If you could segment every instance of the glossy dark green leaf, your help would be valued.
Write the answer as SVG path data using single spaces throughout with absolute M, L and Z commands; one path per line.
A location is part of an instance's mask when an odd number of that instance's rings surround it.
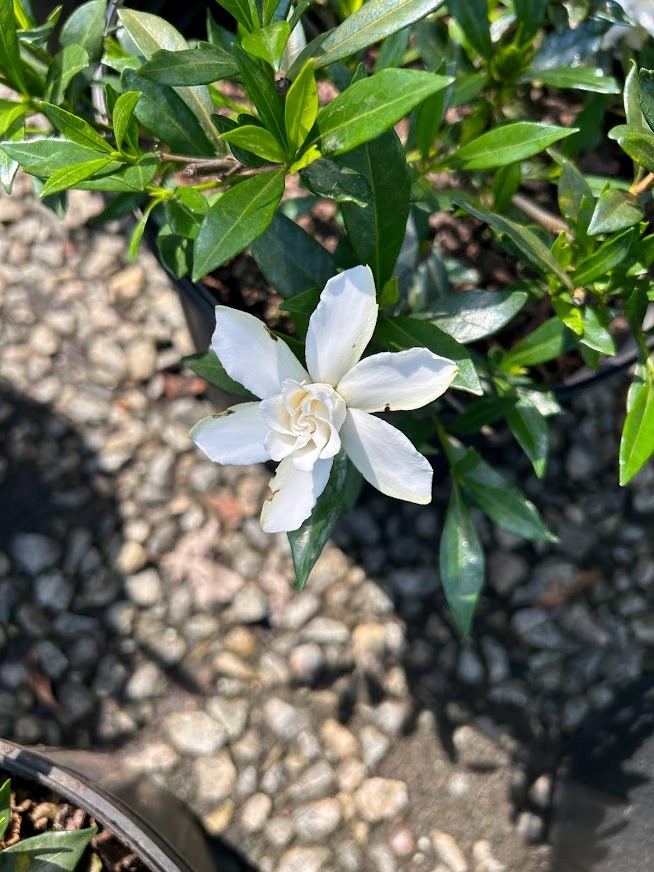
M 400 350 L 416 347 L 425 347 L 434 353 L 456 362 L 459 370 L 451 386 L 477 395 L 483 395 L 483 390 L 473 363 L 466 348 L 448 334 L 429 322 L 405 317 L 389 317 L 381 316 L 378 322 L 376 335 L 387 347 Z
M 266 172 L 247 178 L 230 189 L 211 207 L 204 219 L 195 244 L 195 258 L 192 280 L 196 281 L 239 253 L 265 232 L 272 220 L 277 206 L 283 196 L 285 175 L 283 169 Z
M 351 202 L 342 202 L 341 207 L 350 242 L 360 263 L 367 264 L 371 267 L 379 291 L 391 276 L 404 240 L 410 204 L 410 179 L 402 146 L 397 134 L 391 130 L 347 154 L 339 161 L 339 165 L 354 171 L 365 178 L 372 193 L 372 205 L 363 207 Z
M 449 428 L 450 432 L 457 436 L 475 435 L 485 426 L 496 422 L 504 418 L 517 400 L 511 397 L 487 396 L 468 404 L 463 411 Z
M 209 208 L 207 200 L 201 192 L 191 188 L 179 187 L 175 189 L 174 195 L 165 205 L 168 223 L 173 234 L 194 239 L 196 237 L 203 218 Z
M 555 317 L 547 320 L 514 346 L 506 355 L 502 365 L 507 370 L 517 368 L 533 366 L 558 357 L 575 346 L 575 337 L 559 318 Z
M 230 145 L 230 149 L 233 155 L 238 161 L 246 166 L 254 168 L 259 168 L 265 165 L 266 161 L 250 152 L 241 149 L 234 145 Z M 229 132 L 238 128 L 241 125 L 235 120 L 223 115 L 213 115 L 212 118 L 217 129 L 222 134 Z M 259 120 L 250 115 L 253 120 Z M 239 116 L 240 121 L 243 116 Z
M 121 78 L 126 90 L 137 91 L 141 94 L 134 113 L 141 124 L 156 137 L 178 154 L 194 156 L 214 156 L 215 150 L 193 112 L 172 87 L 158 84 L 141 77 L 134 70 L 126 69 Z
M 311 235 L 293 221 L 278 212 L 274 217 L 269 227 L 250 247 L 259 268 L 273 288 L 284 298 L 294 297 L 312 288 L 323 288 L 328 279 L 336 274 L 336 264 L 332 255 Z
M 461 448 L 454 452 L 458 459 L 452 469 L 454 475 L 459 479 L 474 501 L 490 519 L 504 529 L 522 538 L 531 540 L 555 542 L 556 538 L 545 526 L 537 509 L 508 478 L 497 471 L 482 459 L 474 449 L 470 448 L 466 450 Z
M 301 148 L 314 124 L 316 119 L 319 105 L 317 87 L 314 72 L 313 62 L 309 61 L 305 64 L 288 91 L 285 102 L 285 126 L 289 149 L 294 153 Z
M 500 167 L 494 175 L 492 191 L 493 190 L 494 209 L 498 212 L 502 212 L 509 206 L 511 199 L 519 190 L 522 177 L 522 171 L 520 161 Z
M 375 63 L 375 73 L 387 68 L 401 67 L 405 55 L 409 44 L 409 40 L 411 33 L 411 27 L 406 27 L 390 36 L 383 41 Z
M 467 41 L 478 53 L 489 61 L 493 52 L 491 39 L 487 0 L 448 0 L 448 8 L 462 30 Z
M 498 127 L 483 134 L 460 148 L 443 161 L 449 166 L 468 170 L 479 169 L 489 169 L 503 166 L 532 157 L 556 142 L 567 137 L 576 132 L 575 128 L 565 128 L 544 123 L 523 121 Z
M 636 385 L 632 398 L 631 406 L 627 414 L 621 439 L 619 455 L 619 477 L 621 485 L 626 485 L 642 468 L 654 453 L 654 380 L 650 366 L 646 380 L 640 386 Z
M 330 199 L 339 203 L 352 202 L 359 206 L 363 207 L 371 205 L 373 201 L 373 194 L 367 177 L 363 174 L 326 158 L 321 158 L 300 171 L 300 178 L 307 189 L 321 198 Z
M 269 75 L 254 61 L 243 52 L 237 49 L 236 57 L 246 90 L 251 100 L 253 101 L 263 125 L 275 136 L 280 143 L 286 143 L 285 116 L 284 103 L 275 85 L 273 78 Z
M 149 60 L 138 69 L 138 74 L 143 77 L 159 84 L 174 86 L 204 85 L 235 76 L 238 72 L 238 65 L 232 56 L 221 48 L 202 41 L 196 48 L 170 51 L 163 49 L 156 51 Z
M 75 44 L 80 45 L 86 50 L 91 61 L 99 61 L 102 55 L 105 24 L 106 26 L 107 0 L 90 0 L 72 11 L 62 27 L 60 37 L 60 45 L 64 47 Z
M 444 106 L 444 95 L 447 91 L 441 91 L 423 101 L 417 109 L 415 125 L 415 139 L 422 160 L 427 161 L 442 121 Z
M 47 177 L 50 173 L 75 163 L 79 163 L 96 158 L 106 156 L 106 149 L 100 150 L 83 146 L 71 141 L 54 138 L 13 141 L 3 140 L 0 147 L 28 173 L 42 177 Z
M 133 149 L 138 148 L 138 130 L 136 126 L 136 121 L 134 117 L 134 112 L 140 96 L 140 91 L 127 91 L 120 95 L 117 99 L 112 112 L 112 120 L 115 139 L 118 150 L 122 150 L 125 140 Z
M 560 67 L 536 72 L 528 76 L 552 87 L 560 89 L 571 89 L 577 91 L 593 92 L 603 94 L 621 94 L 621 86 L 613 76 L 607 76 L 601 68 L 587 67 Z
M 51 174 L 45 184 L 41 193 L 41 197 L 49 196 L 74 187 L 80 183 L 106 168 L 108 164 L 112 162 L 111 158 L 105 156 L 90 161 L 60 169 Z
M 5 849 L 0 854 L 0 872 L 52 872 L 74 872 L 90 841 L 97 832 L 97 826 L 84 829 L 68 831 L 49 831 L 24 839 Z
M 654 70 L 649 70 L 641 69 L 638 76 L 639 86 L 639 100 L 640 108 L 645 119 L 651 130 L 654 131 Z
M 643 207 L 634 195 L 627 191 L 610 188 L 601 193 L 596 203 L 587 231 L 590 236 L 612 233 L 635 226 L 642 220 L 644 213 Z
M 583 333 L 580 340 L 583 345 L 601 354 L 611 356 L 615 354 L 615 345 L 608 328 L 608 317 L 605 308 L 593 308 L 586 305 L 583 312 Z
M 614 139 L 629 157 L 650 172 L 654 172 L 654 133 L 644 129 L 639 131 L 625 125 L 621 125 L 611 129 L 608 134 L 609 138 Z
M 585 195 L 592 202 L 592 192 L 583 174 L 579 172 L 572 162 L 565 159 L 562 164 L 558 185 L 558 203 L 562 216 L 567 220 L 576 222 L 579 215 L 582 200 Z
M 257 57 L 263 60 L 278 72 L 287 42 L 291 32 L 291 25 L 286 21 L 276 21 L 263 28 L 245 35 L 242 39 L 241 44 L 244 50 L 251 56 Z
M 290 78 L 294 78 L 303 64 L 310 57 L 316 57 L 316 67 L 324 67 L 352 56 L 423 18 L 443 5 L 444 0 L 403 0 L 402 4 L 394 0 L 369 0 L 363 6 L 351 15 L 338 27 L 310 45 L 309 52 L 303 54 L 289 72 Z
M 427 319 L 452 336 L 459 342 L 465 344 L 492 335 L 508 323 L 522 308 L 529 297 L 524 291 L 498 291 L 470 290 L 441 297 L 428 311 L 420 313 L 420 317 Z
M 246 32 L 250 32 L 260 25 L 257 9 L 254 0 L 220 0 L 220 5 L 235 18 L 238 23 L 242 25 Z
M 229 143 L 256 155 L 270 162 L 277 163 L 284 163 L 286 158 L 284 151 L 275 137 L 267 129 L 254 125 L 244 125 L 222 135 L 223 140 Z
M 453 199 L 453 203 L 508 236 L 515 245 L 537 270 L 547 276 L 553 274 L 565 285 L 571 290 L 574 290 L 570 278 L 538 236 L 526 227 L 497 214 L 479 210 L 468 203 Z
M 547 420 L 532 401 L 525 394 L 520 393 L 518 401 L 515 405 L 507 414 L 507 422 L 512 433 L 531 462 L 537 477 L 542 478 L 545 472 L 548 452 L 549 432 Z
M 191 252 L 193 243 L 189 238 L 175 235 L 168 224 L 164 224 L 158 232 L 156 240 L 159 258 L 166 270 L 176 278 L 182 278 L 190 273 L 191 263 Z
M 296 530 L 288 533 L 295 571 L 297 591 L 302 591 L 316 562 L 329 538 L 340 515 L 349 508 L 353 493 L 357 491 L 361 482 L 361 476 L 342 450 L 334 460 L 328 484 L 316 504 L 309 518 Z
M 540 27 L 543 22 L 548 5 L 549 0 L 514 0 L 514 4 L 515 12 L 519 22 L 519 31 L 520 41 L 523 45 L 530 42 L 533 37 L 537 34 Z
M 440 578 L 447 601 L 455 620 L 458 629 L 464 636 L 469 632 L 479 596 L 484 584 L 485 576 L 485 564 L 483 550 L 479 537 L 458 485 L 453 480 L 451 493 L 441 539 L 439 553 Z
M 81 46 L 74 43 L 63 48 L 54 58 L 48 70 L 45 95 L 47 100 L 54 104 L 59 105 L 64 101 L 65 93 L 73 78 L 79 73 L 88 68 L 89 62 L 88 52 Z
M 452 80 L 446 77 L 422 71 L 401 69 L 386 69 L 368 78 L 356 82 L 319 111 L 317 121 L 322 154 L 333 155 L 341 154 L 375 138 L 390 128 L 427 97 L 445 88 Z
M 605 277 L 614 268 L 625 262 L 632 244 L 638 235 L 638 228 L 632 227 L 606 240 L 590 255 L 578 263 L 572 277 L 575 286 L 583 286 Z
M 159 160 L 154 153 L 144 155 L 134 164 L 127 165 L 114 162 L 107 166 L 106 170 L 87 180 L 81 182 L 76 186 L 84 190 L 90 190 L 131 193 L 144 191 L 153 180 L 159 170 Z
M 15 17 L 14 18 L 13 0 L 0 0 L 0 68 L 5 73 L 8 84 L 22 93 L 27 94 L 25 82 L 24 67 L 20 54 Z
M 182 363 L 212 386 L 230 395 L 239 396 L 249 400 L 257 399 L 241 385 L 229 377 L 212 348 L 208 350 L 188 356 L 182 358 Z
M 93 150 L 108 153 L 114 152 L 112 146 L 89 124 L 81 118 L 59 107 L 49 103 L 45 102 L 40 104 L 41 108 L 56 129 L 72 142 Z

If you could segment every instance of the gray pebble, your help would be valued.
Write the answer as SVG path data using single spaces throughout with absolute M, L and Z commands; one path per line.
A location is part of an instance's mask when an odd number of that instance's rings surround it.
M 174 712 L 167 716 L 164 723 L 164 729 L 172 746 L 181 754 L 196 757 L 200 757 L 212 754 L 222 746 L 226 739 L 226 732 L 207 712 L 199 711 Z
M 61 555 L 61 547 L 56 541 L 40 533 L 18 533 L 12 539 L 9 550 L 11 555 L 21 569 L 33 575 L 37 575 L 55 564 Z

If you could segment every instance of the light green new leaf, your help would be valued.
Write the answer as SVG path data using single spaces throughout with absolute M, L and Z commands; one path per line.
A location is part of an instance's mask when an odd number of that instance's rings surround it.
M 463 32 L 469 44 L 488 61 L 493 51 L 491 39 L 487 0 L 448 0 L 448 8 Z
M 375 138 L 390 128 L 426 98 L 448 86 L 453 79 L 422 71 L 399 69 L 386 69 L 368 78 L 356 82 L 319 111 L 317 121 L 323 154 L 334 155 L 341 154 Z
M 586 347 L 605 355 L 610 356 L 615 354 L 615 344 L 608 328 L 608 317 L 605 308 L 593 308 L 587 305 L 583 311 L 583 319 L 582 321 L 583 333 L 579 341 Z
M 623 190 L 609 188 L 600 194 L 595 206 L 587 231 L 590 236 L 601 235 L 614 232 L 635 226 L 642 220 L 645 211 L 634 194 Z
M 419 313 L 418 317 L 427 319 L 452 336 L 459 342 L 465 344 L 492 335 L 504 326 L 522 309 L 528 298 L 528 294 L 523 291 L 497 291 L 471 290 L 441 297 L 429 310 Z
M 75 187 L 78 183 L 89 178 L 98 172 L 106 168 L 109 164 L 113 162 L 110 157 L 103 157 L 83 163 L 60 169 L 50 175 L 41 192 L 41 198 Z
M 91 190 L 128 193 L 143 192 L 153 180 L 159 168 L 159 159 L 155 153 L 144 154 L 135 164 L 126 165 L 115 161 L 108 165 L 105 171 L 97 174 L 93 177 L 79 183 L 77 187 L 86 190 Z
M 570 278 L 538 236 L 527 228 L 497 214 L 479 210 L 466 202 L 453 199 L 453 204 L 463 209 L 508 236 L 511 240 L 537 270 L 547 276 L 553 274 L 570 290 L 574 289 Z
M 209 384 L 221 391 L 234 396 L 241 396 L 249 400 L 257 400 L 254 396 L 241 385 L 229 377 L 214 351 L 211 348 L 207 351 L 183 357 L 181 362 Z
M 255 175 L 237 184 L 224 194 L 210 209 L 204 219 L 195 243 L 193 280 L 196 281 L 242 251 L 266 230 L 273 218 L 275 210 L 283 195 L 285 174 L 283 170 L 273 170 Z
M 543 363 L 558 357 L 574 347 L 576 343 L 574 336 L 571 332 L 559 318 L 555 317 L 546 321 L 514 346 L 505 356 L 502 362 L 502 368 L 508 371 Z
M 637 391 L 627 414 L 621 439 L 619 455 L 619 477 L 620 485 L 626 485 L 642 468 L 654 453 L 654 382 L 650 371 L 646 380 Z
M 91 61 L 99 61 L 102 56 L 107 7 L 107 0 L 90 0 L 84 3 L 72 12 L 63 25 L 60 36 L 60 45 L 64 47 L 75 44 L 80 45 L 86 50 Z
M 601 68 L 576 67 L 569 66 L 535 71 L 526 75 L 529 80 L 536 80 L 552 87 L 605 94 L 621 94 L 621 86 L 614 77 L 605 75 Z
M 0 101 L 0 138 L 4 137 L 7 131 L 14 126 L 16 121 L 24 117 L 28 111 L 28 105 L 21 103 L 16 103 L 12 101 Z
M 371 205 L 362 207 L 353 202 L 342 202 L 341 208 L 350 241 L 359 262 L 370 266 L 375 278 L 376 286 L 379 292 L 391 276 L 404 240 L 410 205 L 410 180 L 403 148 L 395 131 L 390 130 L 345 155 L 339 160 L 339 164 L 357 173 L 366 180 L 372 193 Z
M 25 120 L 23 116 L 19 116 L 14 121 L 4 133 L 5 142 L 0 143 L 0 183 L 8 195 L 12 189 L 14 180 L 19 167 L 19 162 L 10 156 L 5 147 L 7 142 L 23 140 L 25 135 Z
M 321 68 L 354 55 L 430 14 L 443 5 L 444 0 L 404 0 L 400 3 L 395 0 L 369 0 L 334 30 L 311 43 L 298 59 L 289 72 L 289 78 L 293 79 L 309 57 L 316 57 L 316 68 Z
M 248 33 L 260 27 L 260 23 L 255 0 L 220 0 L 220 4 L 228 13 L 232 15 L 235 19 Z
M 444 165 L 468 170 L 479 169 L 489 169 L 499 167 L 529 158 L 541 152 L 552 144 L 577 132 L 576 128 L 567 128 L 536 122 L 523 121 L 498 127 L 481 135 L 473 141 L 468 143 L 443 160 Z
M 291 28 L 288 21 L 279 21 L 272 23 L 261 29 L 245 35 L 241 41 L 242 48 L 250 55 L 262 59 L 278 73 L 287 42 L 290 36 Z
M 310 573 L 329 538 L 340 515 L 349 509 L 355 500 L 362 480 L 360 474 L 355 468 L 345 453 L 341 451 L 334 461 L 327 486 L 319 498 L 309 518 L 297 530 L 287 533 L 291 548 L 296 578 L 296 587 L 299 593 L 304 588 Z
M 433 352 L 456 362 L 459 370 L 451 387 L 478 395 L 483 395 L 483 390 L 474 365 L 466 348 L 437 326 L 428 322 L 406 317 L 390 317 L 380 316 L 376 330 L 376 336 L 389 348 L 401 350 L 416 347 L 424 347 Z
M 440 544 L 439 559 L 441 583 L 448 603 L 460 632 L 465 635 L 469 632 L 477 602 L 485 581 L 485 563 L 482 545 L 458 485 L 454 480 Z
M 88 148 L 98 151 L 109 153 L 113 153 L 113 148 L 97 131 L 81 118 L 59 107 L 43 101 L 40 106 L 55 128 L 71 141 Z
M 171 51 L 164 49 L 157 50 L 138 70 L 139 75 L 156 83 L 172 86 L 181 86 L 204 85 L 235 76 L 238 72 L 238 66 L 231 54 L 219 47 L 207 42 L 200 42 L 197 48 Z
M 300 149 L 305 141 L 316 120 L 319 104 L 317 87 L 315 79 L 313 63 L 310 59 L 304 66 L 288 91 L 285 102 L 285 126 L 289 148 L 293 153 Z
M 74 76 L 88 68 L 89 64 L 89 56 L 85 48 L 76 44 L 71 44 L 66 46 L 55 56 L 48 70 L 45 95 L 47 100 L 54 104 L 59 105 L 64 101 L 65 93 Z
M 504 529 L 526 539 L 553 542 L 558 540 L 545 526 L 536 508 L 507 477 L 497 471 L 483 460 L 475 450 L 455 447 L 453 452 L 458 459 L 452 470 L 457 479 L 461 479 L 464 486 L 474 501 L 489 518 Z
M 273 163 L 284 163 L 286 158 L 284 151 L 274 136 L 265 128 L 255 125 L 244 125 L 222 134 L 222 139 L 227 142 L 243 149 Z
M 8 83 L 23 94 L 27 94 L 24 75 L 24 66 L 20 54 L 15 17 L 14 16 L 13 0 L 0 0 L 0 68 L 4 71 Z
M 135 137 L 129 135 L 135 109 L 140 97 L 140 91 L 126 91 L 117 98 L 112 115 L 113 128 L 116 141 L 117 149 L 122 151 L 123 143 L 127 138 L 128 145 L 134 148 L 138 146 L 138 140 L 134 141 Z

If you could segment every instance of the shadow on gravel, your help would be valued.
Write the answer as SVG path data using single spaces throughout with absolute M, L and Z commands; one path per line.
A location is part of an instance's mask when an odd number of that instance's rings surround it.
M 39 743 L 73 749 L 116 750 L 127 737 L 119 729 L 125 686 L 132 673 L 137 650 L 127 632 L 122 635 L 114 628 L 126 603 L 121 574 L 113 567 L 122 544 L 122 524 L 113 490 L 113 479 L 99 468 L 93 451 L 68 421 L 0 381 L 0 609 L 0 736 L 28 746 Z M 230 872 L 256 872 L 255 868 L 219 838 L 206 839 L 215 867 Z M 146 779 L 125 786 L 128 800 L 147 787 Z

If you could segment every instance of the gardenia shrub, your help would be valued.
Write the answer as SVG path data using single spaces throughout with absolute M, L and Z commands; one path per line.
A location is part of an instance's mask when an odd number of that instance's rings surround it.
M 147 224 L 154 229 L 160 258 L 172 275 L 200 280 L 247 250 L 281 303 L 267 325 L 245 312 L 219 305 L 212 347 L 185 361 L 211 384 L 247 401 L 196 425 L 191 436 L 218 463 L 279 462 L 261 518 L 264 530 L 289 532 L 298 588 L 302 588 L 338 517 L 354 503 L 362 477 L 389 496 L 425 504 L 431 497 L 432 471 L 425 454 L 441 454 L 451 471 L 434 485 L 451 493 L 440 542 L 438 571 L 459 628 L 467 632 L 484 578 L 484 555 L 469 508 L 476 506 L 501 527 L 526 539 L 552 540 L 535 506 L 478 452 L 478 434 L 505 425 L 541 477 L 547 465 L 549 419 L 560 410 L 547 371 L 564 359 L 594 371 L 618 351 L 617 339 L 628 332 L 636 360 L 620 448 L 619 481 L 626 485 L 654 453 L 654 359 L 651 355 L 654 243 L 649 224 L 654 183 L 654 68 L 651 3 L 630 0 L 378 0 L 322 0 L 227 0 L 207 8 L 207 40 L 190 44 L 171 24 L 154 15 L 123 7 L 108 16 L 106 0 L 92 0 L 75 9 L 54 37 L 59 12 L 35 21 L 28 0 L 0 0 L 0 80 L 13 94 L 0 100 L 0 181 L 8 192 L 19 167 L 31 175 L 42 201 L 60 211 L 71 187 L 109 193 L 104 219 L 139 214 L 129 249 L 134 257 Z M 503 259 L 505 279 L 485 284 L 476 264 L 443 249 L 434 227 L 443 219 L 471 233 Z M 327 202 L 331 209 L 331 247 L 305 228 L 315 206 Z

